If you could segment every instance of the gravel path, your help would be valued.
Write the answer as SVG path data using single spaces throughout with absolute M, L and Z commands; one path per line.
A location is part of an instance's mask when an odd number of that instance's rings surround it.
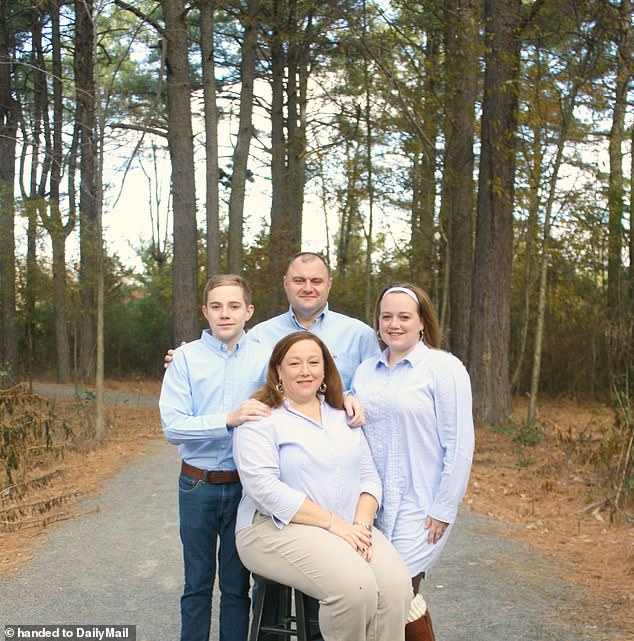
M 145 455 L 128 465 L 105 484 L 103 494 L 81 500 L 78 511 L 90 513 L 60 524 L 41 536 L 33 551 L 33 558 L 8 576 L 0 577 L 0 632 L 8 624 L 136 624 L 138 641 L 176 641 L 179 637 L 179 600 L 182 578 L 182 566 L 178 533 L 177 488 L 178 461 L 176 448 L 157 440 L 147 443 Z M 622 641 L 629 636 L 614 628 L 600 630 L 585 608 L 589 594 L 559 578 L 560 570 L 553 562 L 529 548 L 505 537 L 504 526 L 463 508 L 441 560 L 425 584 L 425 595 L 433 615 L 438 641 Z M 212 641 L 217 641 L 217 622 L 213 625 Z
M 33 382 L 32 387 L 34 392 L 41 395 L 51 397 L 76 397 L 82 400 L 94 400 L 95 394 L 92 389 L 81 386 L 75 388 L 75 386 L 51 383 Z M 146 406 L 156 406 L 158 403 L 158 397 L 138 393 L 122 392 L 107 390 L 104 393 L 104 399 L 106 403 Z

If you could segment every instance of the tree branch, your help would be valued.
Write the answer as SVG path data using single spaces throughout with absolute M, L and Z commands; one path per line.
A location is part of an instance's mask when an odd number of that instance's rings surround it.
M 164 27 L 149 15 L 145 14 L 133 5 L 128 3 L 123 0 L 114 0 L 116 5 L 123 9 L 128 11 L 132 13 L 138 17 L 144 22 L 150 25 L 162 36 L 164 36 Z
M 107 125 L 112 129 L 123 129 L 137 131 L 145 133 L 153 134 L 159 136 L 163 138 L 167 138 L 167 132 L 166 130 L 148 126 L 138 125 L 123 123 L 116 123 Z

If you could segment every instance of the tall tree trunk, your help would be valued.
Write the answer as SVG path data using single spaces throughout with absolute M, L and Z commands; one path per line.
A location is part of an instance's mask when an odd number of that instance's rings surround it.
M 38 212 L 40 208 L 47 205 L 42 201 L 28 203 L 26 211 L 28 220 L 27 233 L 26 278 L 24 293 L 26 354 L 25 373 L 28 380 L 32 382 L 34 352 L 34 325 L 36 302 L 36 295 L 38 290 L 39 272 L 37 261 L 37 244 Z
M 337 248 L 337 275 L 342 278 L 346 276 L 347 270 L 354 258 L 350 254 L 353 232 L 353 223 L 359 215 L 359 209 L 358 196 L 360 176 L 359 155 L 353 140 L 345 139 L 345 174 L 344 183 L 346 187 L 345 192 L 345 199 L 341 204 L 341 208 Z
M 287 215 L 289 219 L 288 240 L 292 253 L 299 251 L 301 244 L 302 218 L 304 199 L 306 142 L 306 119 L 308 72 L 308 64 L 306 46 L 300 26 L 300 19 L 297 9 L 303 5 L 296 0 L 289 0 L 290 12 L 290 30 L 288 46 L 287 116 L 288 141 L 287 158 L 289 199 L 287 209 Z M 312 20 L 309 14 L 305 31 L 309 33 L 312 27 Z
M 540 124 L 533 129 L 533 149 L 530 173 L 528 180 L 529 187 L 528 202 L 528 214 L 526 223 L 525 244 L 524 289 L 520 328 L 519 333 L 519 346 L 515 368 L 511 380 L 511 387 L 514 392 L 517 388 L 522 371 L 526 350 L 528 331 L 531 315 L 531 292 L 534 286 L 535 277 L 534 272 L 535 250 L 538 228 L 538 216 L 540 205 L 540 195 L 543 155 L 543 130 Z
M 168 145 L 171 159 L 173 206 L 173 296 L 174 340 L 176 344 L 196 338 L 199 334 L 198 313 L 196 203 L 195 194 L 193 138 L 191 116 L 187 29 L 185 17 L 185 5 L 183 0 L 161 0 L 165 19 L 165 31 L 167 59 L 168 133 Z
M 219 185 L 218 132 L 218 110 L 216 93 L 214 31 L 215 20 L 214 16 L 216 4 L 215 0 L 198 0 L 200 11 L 200 25 L 202 61 L 205 127 L 206 175 L 206 248 L 206 272 L 208 278 L 220 272 Z
M 57 381 L 61 383 L 68 382 L 71 378 L 71 354 L 67 322 L 67 311 L 66 307 L 67 293 L 65 244 L 70 225 L 64 226 L 61 220 L 61 214 L 57 203 L 50 201 L 50 215 L 40 212 L 44 224 L 51 237 L 53 259 L 53 279 L 55 340 L 57 359 Z
M 433 236 L 435 227 L 433 215 L 430 221 L 426 216 L 430 211 L 426 206 L 426 192 L 424 188 L 424 176 L 425 154 L 420 150 L 421 144 L 419 139 L 415 138 L 411 143 L 413 147 L 411 153 L 412 161 L 411 172 L 412 200 L 410 218 L 410 240 L 409 265 L 412 282 L 419 284 L 426 289 L 430 289 L 433 278 Z
M 473 265 L 474 225 L 474 158 L 473 145 L 475 130 L 475 105 L 478 87 L 479 19 L 482 0 L 450 0 L 446 3 L 445 64 L 446 89 L 445 112 L 445 151 L 442 186 L 441 220 L 448 221 L 449 263 L 449 345 L 452 352 L 466 363 L 468 356 Z
M 79 129 L 80 197 L 79 208 L 80 230 L 80 303 L 81 313 L 79 321 L 79 377 L 84 380 L 94 380 L 96 336 L 96 316 L 98 229 L 96 193 L 96 170 L 97 148 L 95 137 L 95 117 L 94 44 L 93 0 L 76 0 L 75 5 L 76 28 L 75 33 L 75 57 L 74 61 L 77 111 L 76 118 Z
M 13 96 L 12 89 L 12 53 L 14 45 L 5 3 L 0 3 L 0 333 L 0 387 L 16 382 L 18 361 L 16 312 L 15 273 L 14 198 L 16 139 L 19 115 L 19 107 Z
M 316 150 L 316 154 L 318 165 L 317 176 L 318 174 L 321 190 L 321 204 L 324 221 L 326 241 L 325 254 L 324 256 L 328 265 L 331 265 L 330 233 L 329 216 L 329 197 L 327 185 L 327 181 L 323 159 L 323 150 Z
M 72 198 L 66 223 L 63 223 L 60 208 L 60 188 L 63 158 L 63 143 L 62 139 L 63 121 L 63 91 L 59 3 L 54 0 L 51 4 L 51 32 L 53 92 L 52 162 L 50 176 L 49 215 L 44 208 L 40 208 L 40 218 L 51 237 L 53 258 L 54 313 L 57 363 L 57 378 L 59 382 L 68 382 L 71 377 L 71 353 L 67 322 L 67 291 L 65 245 L 66 238 L 74 229 L 76 222 L 76 209 Z M 71 161 L 74 165 L 75 151 L 72 152 Z
M 44 199 L 50 162 L 49 129 L 46 125 L 45 116 L 48 113 L 45 66 L 42 48 L 42 18 L 38 10 L 34 7 L 31 23 L 31 63 L 33 71 L 33 103 L 31 121 L 31 145 L 23 144 L 20 165 L 20 173 L 23 173 L 27 152 L 31 152 L 30 184 L 28 194 L 22 187 L 22 194 L 26 216 L 28 221 L 27 232 L 26 279 L 24 291 L 25 329 L 26 347 L 26 372 L 28 380 L 32 381 L 33 353 L 33 333 L 38 275 L 37 252 L 37 238 L 39 211 L 46 206 Z M 26 119 L 22 117 L 23 141 L 30 140 L 26 129 Z M 43 136 L 47 147 L 44 153 L 44 162 L 41 162 Z M 37 179 L 41 168 L 41 178 Z
M 629 281 L 630 285 L 629 289 L 630 295 L 630 311 L 633 321 L 634 319 L 634 125 L 632 125 L 630 133 L 630 264 Z
M 431 292 L 434 280 L 435 252 L 435 240 L 436 176 L 437 161 L 436 146 L 439 130 L 439 120 L 440 106 L 438 96 L 438 75 L 440 66 L 439 47 L 439 34 L 430 28 L 426 33 L 425 64 L 425 73 L 423 86 L 424 98 L 421 131 L 417 137 L 418 141 L 414 143 L 421 153 L 415 153 L 413 172 L 413 198 L 411 233 L 411 266 L 412 280 Z
M 504 421 L 511 408 L 509 364 L 511 266 L 512 268 L 514 182 L 520 46 L 520 0 L 485 0 L 486 40 L 486 66 L 482 118 L 482 139 L 479 180 L 474 276 L 472 298 L 469 367 L 473 386 L 475 415 L 478 422 L 490 425 L 498 425 Z
M 285 240 L 288 235 L 288 216 L 287 211 L 289 196 L 287 177 L 287 169 L 286 136 L 284 126 L 284 77 L 286 66 L 286 60 L 283 44 L 282 26 L 286 20 L 285 0 L 273 0 L 272 31 L 270 46 L 271 68 L 271 169 L 272 188 L 270 244 L 271 268 L 271 280 L 276 283 L 280 282 L 290 255 L 290 248 L 286 246 Z M 276 287 L 273 292 L 269 314 L 277 313 L 283 309 L 286 303 L 284 295 L 280 287 Z
M 229 271 L 233 273 L 241 273 L 243 265 L 243 231 L 245 191 L 250 143 L 253 133 L 253 125 L 252 120 L 256 51 L 258 31 L 259 9 L 259 0 L 248 0 L 246 14 L 243 21 L 244 29 L 240 70 L 241 74 L 241 86 L 239 120 L 239 129 L 233 156 L 233 167 L 229 205 Z
M 567 138 L 568 126 L 573 113 L 578 87 L 575 87 L 571 93 L 566 111 L 563 115 L 559 139 L 557 143 L 557 150 L 550 182 L 549 195 L 544 215 L 542 243 L 539 274 L 539 285 L 537 305 L 537 313 L 535 325 L 535 340 L 532 363 L 531 382 L 527 415 L 527 425 L 533 425 L 536 417 L 540 374 L 545 315 L 546 297 L 550 244 L 550 231 L 559 170 L 562 163 L 564 146 Z
M 615 39 L 617 47 L 616 81 L 612 124 L 609 138 L 608 237 L 608 275 L 607 304 L 610 344 L 609 348 L 610 362 L 610 373 L 618 390 L 624 385 L 622 379 L 629 369 L 631 358 L 628 352 L 628 343 L 631 332 L 627 327 L 628 319 L 625 314 L 625 295 L 623 277 L 622 253 L 623 249 L 623 221 L 625 189 L 623 171 L 623 158 L 622 147 L 625 137 L 625 118 L 629 85 L 633 70 L 632 53 L 634 48 L 632 26 L 632 5 L 630 0 L 622 0 L 617 10 L 617 23 L 615 31 Z
M 624 124 L 627 101 L 627 94 L 632 63 L 631 58 L 630 34 L 631 30 L 631 6 L 629 0 L 622 0 L 619 12 L 619 22 L 616 30 L 617 54 L 615 94 L 611 129 L 609 137 L 609 171 L 608 204 L 609 217 L 608 228 L 608 279 L 607 296 L 609 321 L 618 333 L 621 325 L 623 305 L 622 256 L 622 223 L 624 207 L 623 157 L 622 146 L 625 136 Z
M 372 324 L 374 293 L 373 295 L 372 264 L 373 240 L 374 206 L 373 158 L 372 150 L 373 146 L 373 136 L 371 102 L 371 83 L 368 57 L 364 47 L 364 68 L 365 102 L 364 114 L 366 129 L 365 142 L 366 164 L 366 187 L 368 202 L 367 226 L 365 228 L 366 245 L 365 260 L 365 283 L 364 312 L 365 322 Z M 367 34 L 367 22 L 366 5 L 364 0 L 363 6 L 364 20 L 364 34 Z
M 539 213 L 541 205 L 540 195 L 542 182 L 546 115 L 541 108 L 540 97 L 544 89 L 543 82 L 545 67 L 540 46 L 536 45 L 533 52 L 532 66 L 533 74 L 527 78 L 530 93 L 528 97 L 535 115 L 529 121 L 531 144 L 525 155 L 528 175 L 527 216 L 525 235 L 524 285 L 518 335 L 519 336 L 515 367 L 511 379 L 511 388 L 513 392 L 517 391 L 525 360 L 529 326 L 533 317 L 532 312 L 531 297 L 536 279 L 534 265 L 537 260 L 536 247 L 539 224 Z
M 103 188 L 104 142 L 106 125 L 103 104 L 101 100 L 95 100 L 96 127 L 95 131 L 97 148 L 97 153 L 95 193 L 97 216 L 97 255 L 96 330 L 96 356 L 95 379 L 96 400 L 95 405 L 96 414 L 95 419 L 95 436 L 97 440 L 102 440 L 105 435 L 105 383 L 104 378 L 105 366 L 104 325 L 105 291 L 105 252 L 103 240 Z M 102 96 L 102 87 L 99 66 L 95 66 L 95 96 Z M 93 57 L 96 59 L 96 50 Z
M 300 250 L 305 177 L 306 119 L 306 98 L 309 69 L 298 10 L 302 5 L 295 0 L 273 0 L 272 31 L 270 46 L 271 50 L 272 103 L 271 144 L 272 159 L 271 164 L 272 189 L 270 247 L 271 259 L 271 276 L 274 282 L 279 282 L 292 255 Z M 287 304 L 281 287 L 273 296 L 270 312 L 282 310 Z M 311 20 L 309 15 L 307 20 L 310 30 Z M 286 102 L 286 119 L 283 111 Z
M 96 395 L 95 404 L 96 408 L 95 425 L 95 438 L 99 441 L 103 440 L 105 433 L 105 397 L 104 374 L 104 278 L 103 251 L 101 251 L 98 257 L 97 276 L 96 334 L 96 352 L 95 383 Z

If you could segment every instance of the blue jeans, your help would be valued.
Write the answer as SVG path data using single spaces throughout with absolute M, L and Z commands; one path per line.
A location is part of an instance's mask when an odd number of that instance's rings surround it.
M 181 641 L 209 641 L 211 618 L 211 603 L 216 571 L 216 546 L 219 539 L 218 560 L 218 571 L 220 592 L 219 633 L 220 641 L 247 641 L 250 603 L 249 596 L 249 573 L 240 562 L 235 545 L 235 528 L 236 514 L 242 491 L 240 483 L 211 484 L 180 473 L 179 481 L 180 534 L 183 547 L 185 582 L 183 595 L 181 599 Z

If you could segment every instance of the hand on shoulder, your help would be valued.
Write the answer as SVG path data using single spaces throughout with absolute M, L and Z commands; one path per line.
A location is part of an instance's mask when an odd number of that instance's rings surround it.
M 173 361 L 174 349 L 170 348 L 171 349 L 168 349 L 164 357 L 164 361 L 163 366 L 166 370 L 168 368 L 169 364 Z M 184 345 L 187 343 L 183 340 L 180 345 Z
M 267 405 L 254 399 L 247 399 L 236 408 L 227 414 L 227 425 L 234 427 L 238 427 L 248 421 L 257 421 L 268 417 L 271 413 L 271 408 Z

